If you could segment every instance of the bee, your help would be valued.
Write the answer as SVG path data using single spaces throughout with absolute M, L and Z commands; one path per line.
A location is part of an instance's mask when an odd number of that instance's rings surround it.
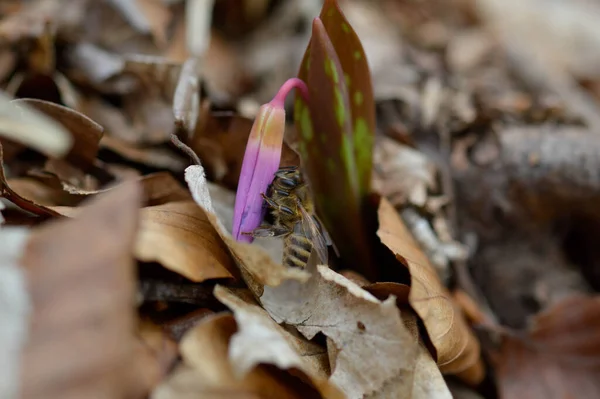
M 266 193 L 261 194 L 273 218 L 273 225 L 262 225 L 248 234 L 254 237 L 282 237 L 284 241 L 284 248 L 282 264 L 288 267 L 305 268 L 314 249 L 320 264 L 328 264 L 328 251 L 327 246 L 332 244 L 330 238 L 315 214 L 314 205 L 309 192 L 308 187 L 297 167 L 292 166 L 280 168 L 275 174 L 274 179 Z

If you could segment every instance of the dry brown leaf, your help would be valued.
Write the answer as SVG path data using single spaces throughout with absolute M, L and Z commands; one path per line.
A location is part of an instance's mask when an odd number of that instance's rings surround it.
M 276 323 L 260 305 L 256 303 L 250 292 L 246 290 L 232 290 L 217 285 L 214 294 L 219 300 L 233 311 L 238 327 L 238 332 L 232 336 L 229 347 L 229 358 L 236 376 L 241 378 L 260 364 L 271 364 L 282 370 L 288 370 L 292 369 L 301 371 L 319 391 L 323 398 L 342 398 L 346 397 L 337 388 L 328 382 L 329 372 L 329 364 L 326 350 L 320 346 L 311 342 L 293 335 Z
M 322 265 L 316 266 L 309 264 L 306 269 L 311 273 L 310 279 L 304 284 L 289 280 L 276 288 L 266 287 L 260 301 L 275 321 L 295 326 L 304 336 L 311 340 L 320 331 L 332 341 L 328 346 L 332 368 L 331 382 L 340 387 L 349 398 L 361 398 L 366 396 L 383 397 L 391 392 L 400 393 L 402 398 L 410 398 L 418 350 L 417 342 L 404 325 L 393 296 L 382 302 L 349 280 Z
M 377 140 L 373 155 L 374 161 L 373 184 L 382 195 L 390 200 L 396 206 L 404 204 L 408 202 L 420 207 L 424 206 L 428 198 L 428 189 L 435 189 L 436 167 L 422 153 L 385 136 Z
M 157 261 L 167 268 L 195 282 L 200 282 L 208 279 L 227 278 L 235 277 L 237 273 L 234 263 L 225 245 L 211 224 L 204 211 L 192 201 L 169 202 L 161 205 L 142 208 L 140 230 L 135 248 L 135 254 L 138 259 L 144 261 Z
M 228 357 L 230 340 L 237 332 L 236 320 L 230 313 L 221 313 L 207 317 L 185 335 L 180 345 L 183 362 L 169 377 L 166 381 L 153 392 L 151 399 L 221 399 L 225 398 L 240 399 L 260 399 L 309 398 L 318 397 L 318 393 L 302 382 L 297 378 L 275 368 L 262 365 L 254 368 L 241 379 L 236 378 L 232 365 Z
M 382 198 L 378 209 L 379 228 L 377 233 L 383 244 L 393 252 L 399 261 L 408 267 L 411 277 L 411 288 L 409 298 L 410 304 L 423 321 L 437 354 L 437 363 L 443 373 L 458 374 L 467 381 L 471 383 L 479 383 L 484 376 L 484 370 L 480 358 L 480 348 L 479 343 L 469 328 L 461 312 L 454 304 L 450 294 L 441 283 L 435 270 L 425 255 L 419 247 L 394 208 L 388 201 Z
M 238 265 L 244 279 L 257 298 L 261 296 L 264 285 L 276 286 L 287 280 L 305 281 L 310 276 L 305 271 L 298 269 L 293 269 L 282 266 L 280 262 L 274 261 L 268 252 L 255 245 L 235 241 L 214 211 L 203 167 L 194 165 L 187 168 L 185 177 L 193 197 L 199 208 L 203 210 L 211 223 L 230 250 Z
M 378 299 L 383 300 L 387 299 L 391 295 L 395 295 L 397 304 L 401 311 L 402 320 L 407 328 L 411 333 L 415 341 L 419 341 L 418 351 L 412 388 L 411 390 L 412 394 L 411 398 L 451 399 L 452 396 L 446 383 L 437 365 L 420 337 L 417 322 L 417 316 L 408 304 L 408 299 L 410 291 L 410 287 L 403 284 L 395 283 L 375 283 L 364 287 L 364 289 L 375 295 Z M 398 397 L 401 392 L 392 392 L 394 397 Z M 391 386 L 388 388 L 395 388 Z
M 135 387 L 130 385 L 134 337 L 132 333 L 135 319 L 134 294 L 134 264 L 131 255 L 137 224 L 140 190 L 136 184 L 130 182 L 84 206 L 79 219 L 53 222 L 33 231 L 21 262 L 27 273 L 29 291 L 33 306 L 28 342 L 22 357 L 22 398 L 69 398 L 82 397 L 107 398 L 124 397 Z
M 73 139 L 67 130 L 60 124 L 56 122 L 42 113 L 22 103 L 21 104 L 12 102 L 6 95 L 0 92 L 0 136 L 5 137 L 16 142 L 29 146 L 41 152 L 50 156 L 58 157 L 62 156 L 70 150 L 73 144 Z
M 149 321 L 142 321 L 138 329 L 138 337 L 134 356 L 136 364 L 135 371 L 139 371 L 138 375 L 133 378 L 138 378 L 141 397 L 148 392 L 151 392 L 166 376 L 174 364 L 178 355 L 178 347 L 176 342 L 172 340 L 162 328 Z
M 505 337 L 502 347 L 495 358 L 497 378 L 500 391 L 500 399 L 520 398 L 544 399 L 575 398 L 588 399 L 600 397 L 600 361 L 600 317 L 600 296 L 576 296 L 564 300 L 535 316 L 531 327 L 524 336 Z
M 64 126 L 71 134 L 73 138 L 73 146 L 67 157 L 72 162 L 85 169 L 94 163 L 98 150 L 98 144 L 103 134 L 103 128 L 86 116 L 75 110 L 50 102 L 36 99 L 26 98 L 27 99 L 12 100 L 16 105 L 25 104 L 44 113 Z
M 184 170 L 186 165 L 185 161 L 175 153 L 164 148 L 152 147 L 140 147 L 115 137 L 108 136 L 104 136 L 100 142 L 100 146 L 108 149 L 128 160 L 145 165 L 161 169 L 167 169 L 174 172 L 180 172 Z
M 2 161 L 3 159 L 3 149 L 0 143 L 0 197 L 6 198 L 20 208 L 39 216 L 57 216 L 60 214 L 46 206 L 36 203 L 29 199 L 23 197 L 13 190 L 8 184 L 6 179 Z

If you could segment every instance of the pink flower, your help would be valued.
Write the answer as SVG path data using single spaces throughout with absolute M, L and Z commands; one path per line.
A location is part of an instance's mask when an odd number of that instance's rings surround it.
M 303 97 L 308 101 L 308 89 L 302 80 L 293 78 L 286 81 L 272 100 L 268 103 L 261 106 L 251 130 L 244 155 L 236 197 L 232 230 L 234 238 L 239 241 L 252 242 L 254 237 L 242 233 L 251 232 L 260 225 L 264 216 L 263 200 L 260 194 L 266 192 L 269 185 L 272 181 L 275 173 L 279 169 L 285 126 L 285 118 L 284 99 L 293 88 L 299 89 Z

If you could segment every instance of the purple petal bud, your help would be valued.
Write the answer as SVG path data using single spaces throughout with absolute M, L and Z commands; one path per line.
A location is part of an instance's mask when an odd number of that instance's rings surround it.
M 259 226 L 264 216 L 263 200 L 260 194 L 266 192 L 269 185 L 272 181 L 280 163 L 285 125 L 284 99 L 291 89 L 297 87 L 306 99 L 308 91 L 304 83 L 295 77 L 285 82 L 271 102 L 261 106 L 251 130 L 244 155 L 236 197 L 232 232 L 235 239 L 239 241 L 252 242 L 253 237 L 241 233 L 251 232 Z

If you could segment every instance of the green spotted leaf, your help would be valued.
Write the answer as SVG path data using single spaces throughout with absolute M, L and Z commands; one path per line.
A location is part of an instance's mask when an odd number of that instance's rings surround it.
M 300 96 L 296 96 L 294 113 L 296 125 L 299 133 L 299 150 L 307 176 L 314 194 L 318 213 L 330 234 L 338 249 L 345 265 L 353 266 L 368 276 L 371 262 L 368 240 L 364 227 L 364 220 L 362 207 L 365 189 L 361 184 L 357 163 L 355 124 L 352 115 L 351 97 L 346 82 L 345 74 L 339 58 L 320 18 L 315 18 L 310 42 L 301 65 L 298 77 L 306 82 L 309 92 L 309 104 Z
M 369 194 L 370 190 L 374 136 L 376 124 L 375 108 L 371 76 L 365 52 L 358 36 L 342 12 L 336 0 L 326 0 L 320 14 L 320 18 L 338 57 L 343 71 L 349 97 L 350 113 L 349 117 L 352 123 L 355 160 L 359 182 L 359 187 L 361 198 Z

